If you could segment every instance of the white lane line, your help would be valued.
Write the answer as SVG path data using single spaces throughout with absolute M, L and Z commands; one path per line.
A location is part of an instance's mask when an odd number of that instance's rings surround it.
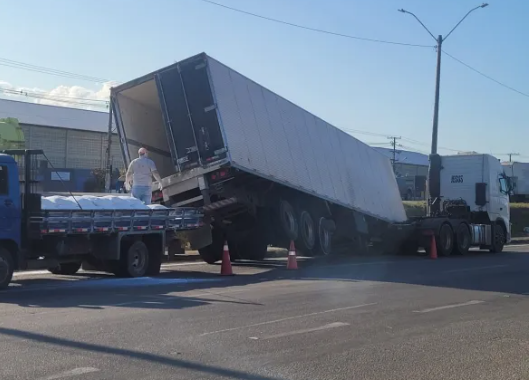
M 226 332 L 249 328 L 271 324 L 277 323 L 285 321 L 318 315 L 335 312 L 348 310 L 360 308 L 375 305 L 378 303 L 369 303 L 367 304 L 363 304 L 346 307 L 340 308 L 331 309 L 318 312 L 311 313 L 278 319 L 259 323 L 254 324 L 235 327 L 204 333 L 198 336 L 204 336 Z
M 513 244 L 515 245 L 510 244 L 508 245 L 506 245 L 505 248 L 509 248 L 514 247 L 514 248 L 521 247 L 529 247 L 529 244 Z
M 70 377 L 79 376 L 84 374 L 97 372 L 101 371 L 97 368 L 91 367 L 80 367 L 54 375 L 43 378 L 40 379 L 45 380 L 53 380 L 66 378 Z
M 308 333 L 325 330 L 340 327 L 349 326 L 349 323 L 338 322 L 334 322 L 320 327 L 307 329 L 297 330 L 289 332 L 271 335 L 266 336 L 262 337 L 249 337 L 249 339 L 255 340 L 259 340 L 272 339 L 290 336 Z
M 507 267 L 510 266 L 506 264 L 502 264 L 500 265 L 487 266 L 477 267 L 461 268 L 450 270 L 445 271 L 442 273 L 452 273 L 465 272 L 469 271 L 482 270 Z
M 473 300 L 464 303 L 454 304 L 430 308 L 417 311 L 412 311 L 415 313 L 425 313 L 442 310 L 454 308 L 479 304 L 483 303 L 486 301 L 477 300 Z

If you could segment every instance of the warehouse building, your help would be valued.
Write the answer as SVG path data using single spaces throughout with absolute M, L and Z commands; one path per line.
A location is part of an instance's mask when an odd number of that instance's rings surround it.
M 429 159 L 427 155 L 415 152 L 400 150 L 395 151 L 391 148 L 375 147 L 373 148 L 386 156 L 392 161 L 395 155 L 394 169 L 399 188 L 403 199 L 424 199 L 426 195 L 426 183 L 429 163 Z
M 94 169 L 106 169 L 106 156 L 108 121 L 109 117 L 107 112 L 100 112 L 94 111 L 0 99 L 0 119 L 9 118 L 17 118 L 21 132 L 16 134 L 21 140 L 20 145 L 28 149 L 42 149 L 49 160 L 50 164 L 43 163 L 44 182 L 46 191 L 65 191 L 65 185 L 71 191 L 91 191 L 84 188 L 86 183 L 94 176 Z M 114 169 L 123 169 L 123 159 L 117 135 L 114 134 L 111 147 L 111 163 Z M 2 132 L 0 130 L 0 142 Z

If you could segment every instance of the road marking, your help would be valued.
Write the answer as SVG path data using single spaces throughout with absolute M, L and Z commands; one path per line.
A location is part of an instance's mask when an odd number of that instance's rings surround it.
M 425 313 L 442 310 L 459 307 L 468 306 L 484 303 L 486 301 L 477 300 L 473 300 L 464 303 L 454 304 L 430 308 L 417 311 L 413 311 L 413 312 L 418 313 Z
M 504 264 L 500 265 L 498 265 L 488 266 L 478 267 L 462 268 L 444 271 L 443 273 L 454 273 L 471 271 L 478 270 L 492 269 L 497 268 L 507 267 L 510 265 Z
M 522 247 L 527 247 L 530 245 L 528 244 L 516 244 L 512 245 L 511 244 L 507 245 L 503 248 L 508 248 L 515 247 L 513 248 Z
M 325 330 L 340 327 L 349 326 L 349 323 L 338 322 L 334 322 L 320 327 L 307 329 L 297 330 L 289 332 L 271 335 L 265 336 L 260 338 L 258 337 L 250 337 L 249 339 L 255 340 L 259 340 L 272 339 L 302 334 L 308 333 Z
M 84 374 L 97 372 L 101 371 L 97 368 L 91 367 L 80 367 L 72 370 L 67 371 L 54 375 L 43 378 L 40 379 L 45 380 L 53 380 L 66 378 L 70 377 L 79 376 Z
M 204 336 L 226 332 L 249 328 L 271 324 L 296 319 L 329 313 L 348 310 L 360 308 L 375 305 L 378 303 L 369 303 L 367 304 L 363 304 L 346 307 L 340 308 L 331 309 L 323 311 L 306 314 L 288 317 L 269 321 L 248 325 L 235 327 L 204 333 L 198 336 Z

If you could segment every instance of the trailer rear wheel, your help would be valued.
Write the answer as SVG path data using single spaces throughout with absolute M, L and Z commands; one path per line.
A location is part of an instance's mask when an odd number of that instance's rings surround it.
M 14 270 L 14 263 L 13 258 L 11 254 L 7 249 L 0 247 L 0 289 L 7 288 L 12 278 Z
M 437 238 L 437 254 L 440 256 L 450 256 L 452 252 L 454 244 L 454 234 L 452 229 L 450 225 L 444 222 L 440 228 Z
M 504 245 L 506 240 L 504 230 L 502 226 L 498 223 L 497 222 L 494 226 L 493 231 L 492 245 L 490 248 L 490 252 L 495 253 L 499 253 L 503 251 Z
M 299 229 L 297 242 L 297 246 L 300 250 L 306 254 L 311 254 L 315 246 L 317 232 L 315 226 L 314 220 L 310 213 L 305 210 L 302 210 L 299 217 Z
M 218 261 L 222 259 L 223 250 L 224 242 L 224 236 L 221 230 L 213 227 L 212 232 L 212 244 L 198 250 L 201 257 L 205 262 L 209 264 L 213 264 Z
M 280 224 L 283 232 L 289 240 L 296 240 L 298 236 L 298 224 L 294 207 L 286 200 L 281 200 L 279 206 L 279 210 Z
M 319 218 L 317 223 L 318 229 L 318 236 L 317 249 L 319 254 L 328 255 L 332 255 L 332 235 L 335 228 L 335 223 L 331 220 L 324 217 Z
M 455 232 L 455 242 L 453 252 L 453 254 L 458 255 L 463 255 L 467 254 L 471 246 L 471 234 L 468 225 L 462 222 L 457 228 Z
M 120 260 L 120 274 L 126 277 L 140 277 L 145 276 L 149 266 L 149 253 L 148 248 L 144 242 L 140 241 L 134 241 L 122 254 Z
M 49 272 L 56 275 L 73 275 L 77 273 L 81 267 L 82 263 L 80 262 L 69 262 L 67 263 L 63 263 L 56 267 L 47 269 Z

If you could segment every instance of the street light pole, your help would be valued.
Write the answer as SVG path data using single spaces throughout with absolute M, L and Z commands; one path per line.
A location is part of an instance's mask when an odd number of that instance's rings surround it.
M 436 38 L 420 19 L 413 13 L 400 8 L 398 11 L 413 16 L 418 22 L 436 42 L 437 54 L 436 79 L 435 86 L 435 96 L 432 129 L 431 152 L 429 158 L 430 162 L 428 172 L 429 212 L 432 216 L 438 214 L 440 210 L 440 183 L 441 157 L 437 154 L 438 138 L 439 105 L 440 91 L 441 59 L 442 49 L 442 44 L 467 17 L 474 11 L 480 8 L 485 8 L 488 4 L 484 3 L 467 12 L 464 16 L 450 31 L 444 38 L 441 34 Z
M 441 58 L 443 38 L 440 34 L 437 39 L 437 62 L 436 71 L 435 94 L 434 108 L 433 121 L 432 133 L 431 148 L 431 154 L 437 154 L 438 130 L 439 108 L 440 83 L 441 63 Z
M 478 9 L 487 7 L 488 3 L 484 3 L 467 12 L 465 16 L 455 25 L 445 37 L 440 35 L 436 38 L 433 34 L 414 13 L 408 11 L 403 9 L 397 11 L 408 14 L 414 17 L 429 34 L 436 42 L 437 52 L 436 82 L 435 89 L 435 102 L 434 107 L 432 135 L 431 154 L 437 154 L 438 128 L 439 106 L 440 75 L 441 67 L 441 62 L 442 44 L 454 31 L 472 12 Z

